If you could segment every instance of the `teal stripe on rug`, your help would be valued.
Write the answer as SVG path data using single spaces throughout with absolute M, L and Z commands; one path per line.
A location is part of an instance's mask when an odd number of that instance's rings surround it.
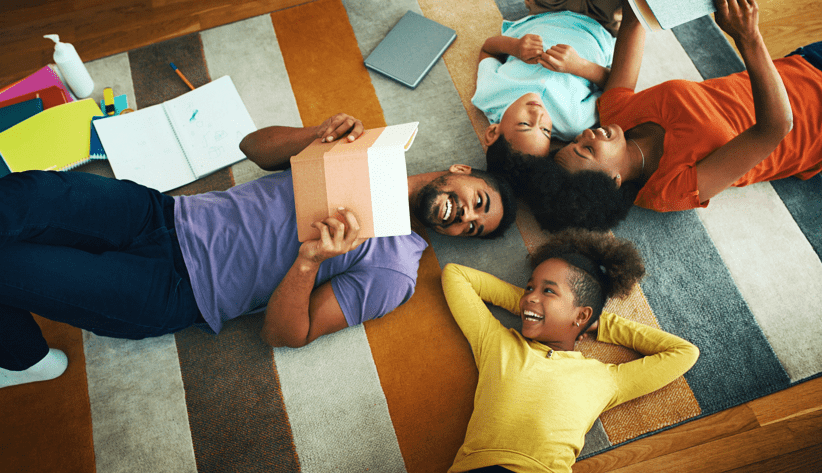
M 647 273 L 642 282 L 643 291 L 662 328 L 694 343 L 700 350 L 700 357 L 696 364 L 685 376 L 705 415 L 716 412 L 788 387 L 790 380 L 761 331 L 701 222 L 694 211 L 660 213 L 634 206 L 626 220 L 613 231 L 615 235 L 633 241 L 645 259 Z

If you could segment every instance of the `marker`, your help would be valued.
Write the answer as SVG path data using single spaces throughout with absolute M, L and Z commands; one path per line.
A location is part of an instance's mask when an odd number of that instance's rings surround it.
M 195 110 L 192 115 L 190 119 L 190 121 L 193 121 L 195 119 L 196 115 L 198 112 L 198 110 Z
M 187 79 L 182 73 L 175 65 L 174 63 L 169 63 L 172 68 L 191 90 L 192 90 L 196 89 L 194 87 Z
M 106 87 L 104 90 L 104 99 L 105 113 L 110 116 L 114 115 L 116 111 L 114 103 L 114 98 L 112 88 Z

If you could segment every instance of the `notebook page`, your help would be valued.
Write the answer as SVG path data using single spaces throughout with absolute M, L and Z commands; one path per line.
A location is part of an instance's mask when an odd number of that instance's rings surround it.
M 179 187 L 196 179 L 186 159 L 161 105 L 155 105 L 135 112 L 94 121 L 94 126 L 97 131 L 115 175 L 119 179 L 127 179 L 163 192 Z
M 239 149 L 239 142 L 248 134 L 257 129 L 229 76 L 224 76 L 181 96 L 164 103 L 165 110 L 192 169 L 198 178 L 246 158 Z

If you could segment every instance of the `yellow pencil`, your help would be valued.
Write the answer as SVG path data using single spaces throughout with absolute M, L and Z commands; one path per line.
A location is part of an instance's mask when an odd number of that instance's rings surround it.
M 194 87 L 187 79 L 182 73 L 175 65 L 174 63 L 169 63 L 172 68 L 191 90 L 192 90 L 196 89 Z

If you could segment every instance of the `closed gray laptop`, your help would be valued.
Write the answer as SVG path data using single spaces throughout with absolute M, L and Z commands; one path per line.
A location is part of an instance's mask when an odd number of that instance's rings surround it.
M 456 35 L 454 30 L 427 18 L 412 11 L 408 11 L 365 60 L 365 66 L 375 71 L 385 75 L 411 88 L 415 88 L 455 39 Z

